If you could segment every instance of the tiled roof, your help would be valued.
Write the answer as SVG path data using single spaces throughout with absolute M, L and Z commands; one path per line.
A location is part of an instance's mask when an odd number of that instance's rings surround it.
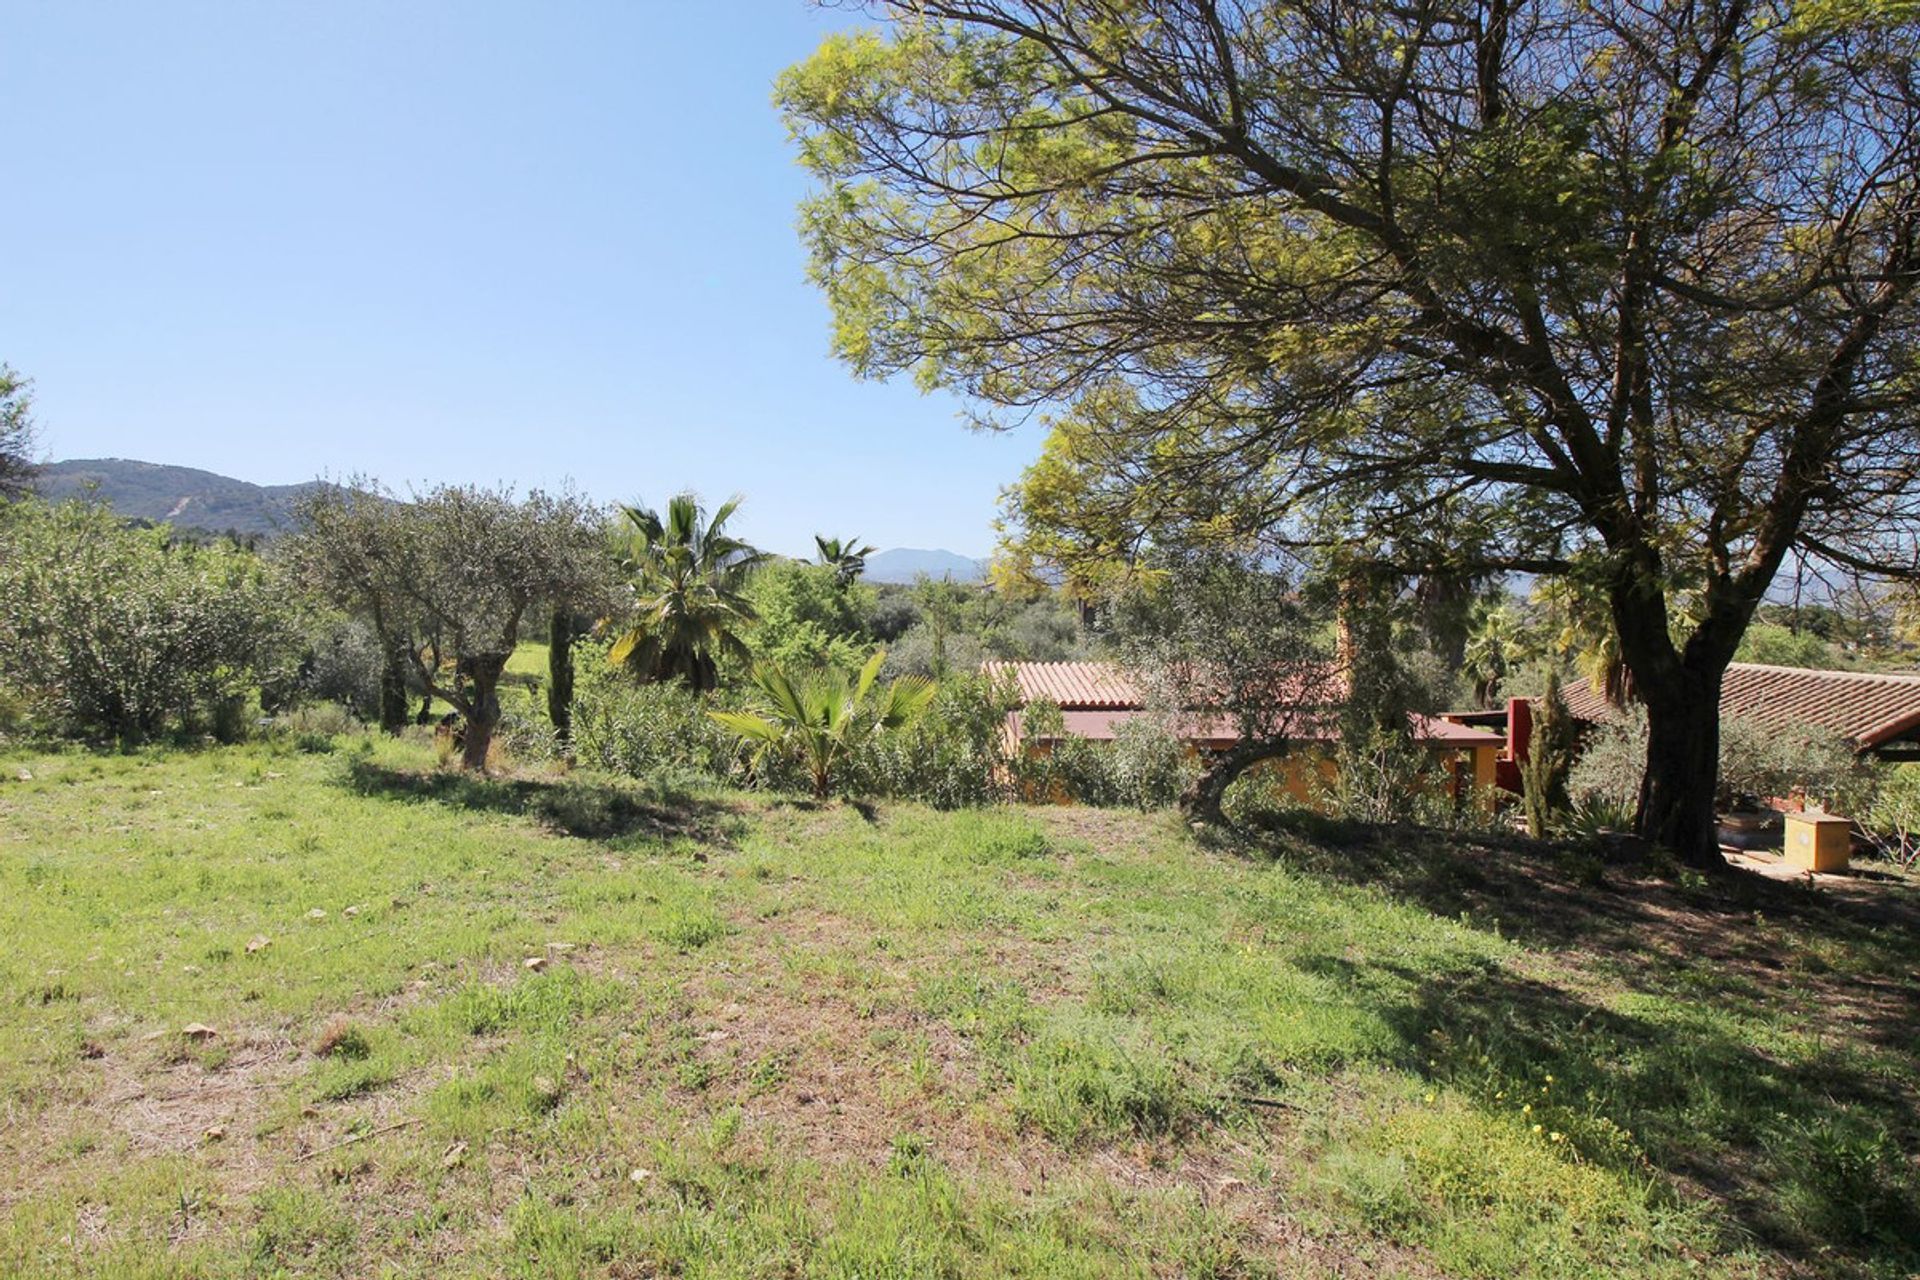
M 1146 703 L 1140 691 L 1110 664 L 1102 662 L 1042 662 L 1006 661 L 985 663 L 982 670 L 990 677 L 1012 674 L 1024 703 L 1045 699 L 1055 702 L 1064 710 L 1122 710 L 1143 708 Z
M 1011 674 L 1020 692 L 1023 704 L 1044 698 L 1061 706 L 1064 726 L 1069 735 L 1096 740 L 1112 740 L 1123 723 L 1146 713 L 1144 699 L 1136 687 L 1110 664 L 1099 662 L 1014 662 L 985 663 L 983 669 L 989 676 Z M 1501 734 L 1432 717 L 1413 716 L 1412 724 L 1415 740 L 1431 744 L 1464 747 L 1505 745 Z M 1176 728 L 1182 739 L 1221 747 L 1238 740 L 1238 732 L 1229 716 L 1189 717 Z M 1330 742 L 1338 740 L 1337 725 L 1333 717 L 1322 716 L 1316 726 L 1303 725 L 1295 731 L 1302 740 Z
M 1920 728 L 1920 674 L 1892 674 L 1794 668 L 1761 664 L 1731 663 L 1723 680 L 1720 707 L 1722 718 L 1743 717 L 1770 724 L 1812 724 L 1850 740 L 1861 750 L 1871 749 Z M 1571 714 L 1580 720 L 1605 720 L 1612 711 L 1583 679 L 1569 684 L 1564 694 Z

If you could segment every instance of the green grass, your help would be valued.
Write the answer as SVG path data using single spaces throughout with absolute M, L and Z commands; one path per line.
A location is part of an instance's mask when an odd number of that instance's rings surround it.
M 369 740 L 317 755 L 266 745 L 193 753 L 4 755 L 0 775 L 0 1276 L 1602 1276 L 1903 1276 L 1920 1266 L 1918 908 L 1904 882 L 1844 898 L 1773 885 L 1731 897 L 1580 857 L 1319 824 L 1202 843 L 1171 818 L 1070 810 L 859 810 L 573 777 L 476 780 L 434 771 L 424 748 Z

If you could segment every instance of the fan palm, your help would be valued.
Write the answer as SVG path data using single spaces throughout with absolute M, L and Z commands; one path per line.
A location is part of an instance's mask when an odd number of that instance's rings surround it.
M 1463 652 L 1462 672 L 1472 681 L 1476 704 L 1483 708 L 1491 706 L 1501 683 L 1527 655 L 1527 640 L 1510 609 L 1496 606 L 1481 611 L 1469 636 Z
M 739 631 L 757 616 L 742 592 L 747 574 L 765 560 L 765 554 L 727 532 L 726 525 L 739 507 L 738 498 L 721 505 L 708 520 L 693 494 L 683 493 L 669 500 L 664 515 L 649 508 L 625 507 L 628 547 L 623 563 L 632 580 L 636 610 L 633 626 L 617 638 L 609 654 L 610 661 L 649 681 L 680 679 L 697 691 L 712 690 L 718 683 L 718 659 L 727 655 L 744 661 L 750 656 Z
M 857 538 L 827 538 L 816 533 L 815 540 L 821 564 L 834 569 L 840 586 L 848 586 L 865 571 L 867 557 L 878 549 L 871 545 L 861 545 Z
M 886 652 L 876 651 L 854 680 L 838 669 L 815 669 L 794 678 L 776 667 L 757 665 L 751 676 L 766 705 L 764 713 L 715 711 L 708 713 L 716 722 L 745 739 L 760 743 L 756 760 L 769 750 L 790 745 L 804 758 L 817 799 L 830 795 L 836 773 L 850 756 L 875 732 L 907 726 L 924 712 L 936 690 L 932 682 L 920 677 L 900 677 L 876 695 L 873 690 Z

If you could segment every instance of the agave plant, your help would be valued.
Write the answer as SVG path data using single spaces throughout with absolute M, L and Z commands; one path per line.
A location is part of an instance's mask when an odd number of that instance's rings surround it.
M 745 661 L 749 653 L 739 631 L 756 617 L 742 590 L 747 576 L 766 556 L 725 529 L 739 505 L 738 498 L 721 505 L 708 520 L 691 493 L 671 498 L 664 515 L 647 508 L 626 508 L 629 545 L 623 562 L 635 589 L 637 615 L 631 628 L 617 638 L 609 654 L 610 661 L 649 681 L 679 679 L 697 691 L 712 690 L 718 683 L 718 657 L 725 655 Z
M 751 678 L 766 704 L 762 713 L 716 711 L 708 713 L 718 723 L 747 740 L 757 742 L 756 762 L 770 750 L 792 745 L 807 763 L 816 799 L 830 795 L 836 774 L 851 756 L 873 733 L 907 726 L 923 713 L 936 691 L 933 682 L 921 677 L 900 677 L 876 694 L 875 686 L 886 652 L 877 650 L 854 679 L 835 669 L 813 669 L 794 677 L 771 665 L 756 665 Z

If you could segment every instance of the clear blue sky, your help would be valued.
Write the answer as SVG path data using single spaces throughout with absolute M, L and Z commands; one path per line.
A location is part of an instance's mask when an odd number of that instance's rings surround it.
M 397 485 L 438 479 L 536 486 L 572 479 L 595 498 L 656 500 L 689 485 L 710 499 L 744 492 L 743 531 L 774 550 L 800 553 L 815 530 L 980 555 L 989 551 L 996 493 L 1038 448 L 1037 431 L 983 437 L 960 426 L 952 399 L 856 381 L 828 356 L 829 318 L 793 228 L 805 182 L 769 98 L 774 77 L 850 16 L 788 0 L 728 4 L 606 3 L 16 3 L 6 6 L 0 118 L 7 122 L 0 218 L 0 359 L 34 379 L 43 450 L 51 457 L 117 456 L 198 466 L 266 484 L 364 471 Z

